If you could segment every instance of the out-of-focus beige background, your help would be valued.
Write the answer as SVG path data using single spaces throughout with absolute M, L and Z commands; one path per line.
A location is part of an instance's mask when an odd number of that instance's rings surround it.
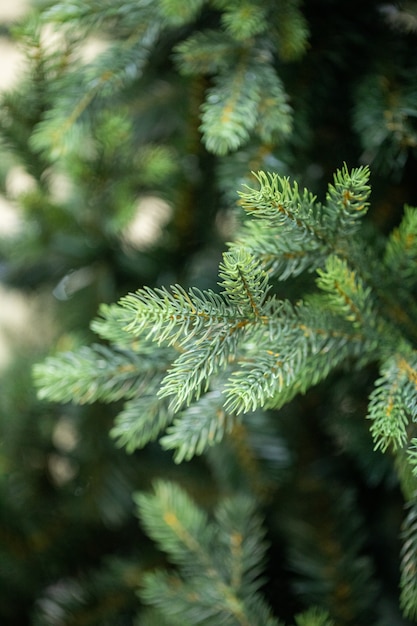
M 51 326 L 44 323 L 40 330 L 39 302 L 42 297 L 35 294 L 30 296 L 22 294 L 19 290 L 10 288 L 0 283 L 0 375 L 16 348 L 16 338 L 21 346 L 39 345 L 44 331 Z M 151 195 L 138 198 L 137 213 L 123 235 L 126 241 L 138 248 L 144 248 L 158 237 L 160 230 L 171 214 L 171 206 L 160 198 Z M 7 175 L 6 184 L 8 202 L 0 194 L 0 238 L 7 237 L 19 231 L 23 222 L 20 217 L 18 203 L 12 200 L 29 188 L 34 181 L 16 164 Z M 8 37 L 0 35 L 0 92 L 12 88 L 24 71 L 25 67 L 23 55 L 17 46 Z M 30 7 L 31 0 L 0 0 L 0 24 L 10 24 L 19 19 Z M 108 45 L 102 40 L 93 37 L 85 42 L 82 51 L 84 60 L 91 60 Z M 64 184 L 59 181 L 61 189 Z M 0 145 L 0 161 L 2 156 Z M 49 38 L 52 33 L 46 33 Z M 45 317 L 44 311 L 40 317 Z
M 33 302 L 24 296 L 16 290 L 7 288 L 0 284 L 0 371 L 7 365 L 13 350 L 13 340 L 22 333 L 26 334 L 30 333 L 34 334 L 36 330 L 33 326 Z M 23 70 L 24 64 L 23 57 L 18 48 L 6 36 L 0 36 L 0 91 L 11 88 Z M 6 237 L 19 228 L 20 221 L 18 212 L 13 203 L 7 202 L 0 195 L 0 237 Z M 29 5 L 29 0 L 0 0 L 0 25 L 12 23 L 24 14 Z M 18 187 L 20 183 L 17 170 L 9 179 L 7 183 Z M 0 160 L 2 157 L 0 148 Z

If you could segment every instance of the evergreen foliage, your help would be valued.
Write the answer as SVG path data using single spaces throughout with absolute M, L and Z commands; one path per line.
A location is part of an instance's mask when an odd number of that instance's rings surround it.
M 1 280 L 37 303 L 36 341 L 17 337 L 14 359 L 0 380 L 0 621 L 7 625 L 191 625 L 404 626 L 417 620 L 416 567 L 417 388 L 416 323 L 417 198 L 415 193 L 416 135 L 416 11 L 413 3 L 353 2 L 349 6 L 325 0 L 115 0 L 35 0 L 25 19 L 4 29 L 23 49 L 27 66 L 13 88 L 0 95 L 0 190 L 22 216 L 19 232 L 0 240 Z M 25 174 L 26 188 L 16 191 L 10 183 L 16 170 Z
M 303 393 L 341 366 L 353 368 L 376 363 L 382 371 L 370 396 L 368 414 L 376 449 L 403 449 L 414 444 L 407 433 L 415 418 L 416 396 L 414 351 L 407 333 L 402 334 L 391 304 L 396 298 L 391 277 L 374 287 L 369 269 L 382 264 L 394 240 L 407 226 L 399 226 L 395 234 L 387 239 L 386 251 L 379 257 L 358 229 L 358 215 L 367 211 L 369 169 L 344 170 L 337 172 L 322 207 L 307 190 L 301 193 L 285 179 L 260 173 L 257 177 L 261 188 L 242 193 L 242 204 L 250 215 L 257 215 L 269 237 L 294 239 L 294 248 L 316 257 L 317 291 L 294 304 L 270 293 L 272 279 L 282 280 L 301 273 L 290 257 L 290 270 L 281 270 L 284 256 L 277 245 L 278 263 L 268 261 L 265 268 L 244 244 L 250 240 L 250 227 L 225 256 L 220 268 L 220 293 L 175 285 L 170 290 L 145 288 L 122 298 L 117 306 L 103 309 L 103 319 L 96 325 L 107 338 L 117 336 L 117 327 L 130 334 L 133 347 L 122 360 L 118 355 L 119 347 L 94 349 L 52 357 L 34 368 L 41 396 L 60 401 L 93 401 L 100 397 L 108 402 L 121 397 L 130 400 L 132 392 L 141 399 L 136 419 L 132 419 L 132 406 L 120 414 L 112 434 L 131 451 L 134 443 L 142 447 L 157 435 L 153 418 L 149 427 L 143 417 L 158 413 L 161 433 L 171 423 L 161 441 L 164 448 L 175 450 L 177 463 L 203 453 L 208 447 L 220 442 L 241 414 L 263 408 L 280 408 L 298 393 Z M 171 586 L 179 597 L 178 615 L 187 620 L 188 610 L 183 598 L 198 592 L 187 587 L 181 592 L 176 581 L 168 584 L 158 573 L 147 586 L 146 598 L 157 603 L 158 589 L 165 589 L 162 611 L 175 614 Z M 176 562 L 179 556 L 166 535 L 165 525 L 158 534 L 156 518 L 144 513 L 146 528 Z M 415 615 L 414 576 L 403 575 L 403 606 L 407 615 Z M 151 378 L 158 381 L 159 390 L 151 382 L 152 396 L 137 382 L 148 377 L 150 340 L 157 344 L 151 358 L 158 363 L 162 373 L 151 369 Z M 413 259 L 405 245 L 402 255 L 397 247 L 398 268 L 409 276 Z M 204 550 L 204 532 L 194 528 L 190 542 Z M 238 623 L 269 623 L 261 611 L 256 617 L 238 619 Z M 217 608 L 216 594 L 207 589 L 207 600 L 201 597 L 201 610 L 210 597 Z M 417 209 L 408 208 L 404 221 L 411 222 Z M 176 505 L 198 519 L 190 504 Z M 199 623 L 200 618 L 191 611 L 189 623 Z M 407 455 L 414 469 L 415 454 Z M 194 558 L 181 556 L 188 566 Z M 159 517 L 165 520 L 168 513 L 159 511 Z M 164 369 L 160 352 L 167 357 Z M 155 410 L 155 394 L 161 401 Z M 206 619 L 221 619 L 219 613 Z M 403 559 L 407 570 L 409 555 Z M 389 299 L 383 295 L 391 290 Z

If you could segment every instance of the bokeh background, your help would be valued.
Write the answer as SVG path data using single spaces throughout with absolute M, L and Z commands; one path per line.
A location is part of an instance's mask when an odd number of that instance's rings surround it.
M 392 458 L 375 453 L 366 420 L 367 400 L 377 373 L 373 366 L 357 372 L 341 372 L 280 411 L 261 415 L 205 457 L 177 466 L 156 442 L 129 455 L 108 436 L 121 406 L 102 403 L 80 406 L 45 402 L 37 396 L 32 377 L 33 366 L 48 356 L 99 341 L 89 326 L 100 306 L 140 287 L 173 284 L 217 289 L 217 269 L 221 254 L 242 219 L 235 192 L 250 179 L 250 170 L 271 170 L 293 177 L 323 199 L 336 168 L 370 164 L 372 192 L 367 230 L 373 244 L 399 224 L 405 202 L 416 206 L 417 88 L 417 4 L 325 0 L 283 1 L 258 0 L 268 13 L 268 36 L 245 37 L 249 23 L 239 15 L 220 17 L 236 4 L 213 0 L 207 10 L 190 22 L 170 9 L 170 0 L 157 2 L 169 20 L 142 76 L 120 53 L 107 54 L 111 44 L 124 53 L 123 42 L 134 40 L 131 28 L 146 19 L 136 12 L 150 3 L 117 2 L 123 9 L 114 20 L 112 2 L 33 1 L 35 15 L 20 30 L 13 27 L 29 7 L 29 2 L 0 0 L 0 88 L 1 92 L 0 213 L 0 624 L 7 626 L 166 626 L 150 615 L 136 594 L 145 571 L 168 564 L 138 523 L 132 494 L 147 490 L 156 476 L 177 480 L 208 511 L 227 493 L 246 489 L 269 496 L 259 500 L 270 545 L 263 590 L 276 615 L 292 625 L 296 613 L 315 603 L 329 608 L 337 626 L 406 626 L 399 607 L 400 551 L 405 499 Z M 217 73 L 182 71 L 173 57 L 174 46 L 208 27 L 218 34 L 228 27 L 236 47 L 257 45 L 257 61 L 271 66 L 281 78 L 293 110 L 291 132 L 260 136 L 255 129 L 235 150 L 212 150 L 200 130 L 202 105 Z M 292 299 L 313 288 L 310 275 L 276 288 Z M 109 68 L 110 84 L 99 99 L 85 97 Z M 56 32 L 39 23 L 39 13 L 55 5 Z M 253 111 L 250 80 L 242 91 L 243 104 Z M 88 102 L 74 124 L 66 124 L 79 103 Z M 210 62 L 210 50 L 201 50 L 201 63 Z M 267 89 L 258 106 L 268 105 L 270 93 Z M 237 69 L 229 66 L 231 81 Z

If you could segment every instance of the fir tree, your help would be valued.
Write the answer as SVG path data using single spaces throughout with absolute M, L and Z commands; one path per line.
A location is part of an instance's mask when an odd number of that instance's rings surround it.
M 413 189 L 416 139 L 415 12 L 413 4 L 358 3 L 347 7 L 326 1 L 164 0 L 153 2 L 70 0 L 44 3 L 10 31 L 27 53 L 27 69 L 18 86 L 2 97 L 0 132 L 5 159 L 1 167 L 2 191 L 8 196 L 7 175 L 17 165 L 30 176 L 30 188 L 15 199 L 26 223 L 16 238 L 1 243 L 5 282 L 38 295 L 53 322 L 53 339 L 3 376 L 2 532 L 2 618 L 5 623 L 58 624 L 213 624 L 326 626 L 404 624 L 417 618 L 415 492 L 417 470 L 415 314 L 417 203 Z M 137 212 L 146 217 L 146 198 L 155 214 L 161 200 L 165 211 L 152 240 L 131 240 L 128 231 Z M 99 36 L 100 48 L 91 59 L 85 43 Z M 15 609 L 7 600 L 15 593 L 25 600 Z M 32 363 L 37 395 L 28 381 Z M 44 38 L 51 27 L 56 39 Z M 22 440 L 28 452 L 19 457 Z

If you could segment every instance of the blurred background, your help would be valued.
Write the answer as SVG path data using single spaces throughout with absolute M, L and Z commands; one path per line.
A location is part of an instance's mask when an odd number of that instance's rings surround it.
M 7 26 L 23 16 L 29 4 L 24 0 L 18 0 L 12 4 L 4 1 L 0 3 L 0 22 L 2 29 L 0 40 L 0 92 L 10 88 L 18 80 L 19 72 L 23 71 L 24 56 L 15 43 L 7 35 Z M 8 340 L 12 334 L 16 332 L 24 326 L 27 307 L 24 299 L 20 293 L 0 286 L 2 305 L 0 309 L 0 369 L 6 364 L 10 355 L 11 348 Z M 19 217 L 11 202 L 6 200 L 4 196 L 0 196 L 0 231 L 2 236 L 6 236 L 11 233 L 15 233 L 19 227 Z
M 416 205 L 417 89 L 417 10 L 415 2 L 339 2 L 330 0 L 184 3 L 166 0 L 156 2 L 75 0 L 0 2 L 0 624 L 4 626 L 155 626 L 135 593 L 145 570 L 166 563 L 139 526 L 132 500 L 133 492 L 147 489 L 154 477 L 176 478 L 207 509 L 226 493 L 247 489 L 259 494 L 270 544 L 264 591 L 277 616 L 291 624 L 295 613 L 315 603 L 329 608 L 337 626 L 406 626 L 399 607 L 399 570 L 404 499 L 391 458 L 375 453 L 365 420 L 367 399 L 377 372 L 372 368 L 350 374 L 340 373 L 280 411 L 254 417 L 235 439 L 227 440 L 209 455 L 178 466 L 154 443 L 129 455 L 109 437 L 120 404 L 59 405 L 39 400 L 32 382 L 32 367 L 49 355 L 99 341 L 89 326 L 100 306 L 144 286 L 180 284 L 217 289 L 217 265 L 242 218 L 235 193 L 251 180 L 250 171 L 267 170 L 292 177 L 323 199 L 336 168 L 370 164 L 372 193 L 367 232 L 375 245 L 400 221 L 405 203 Z M 255 67 L 265 69 L 265 84 L 258 94 L 252 80 L 239 81 L 236 59 L 243 49 L 253 53 Z M 241 84 L 238 115 L 216 119 L 211 106 L 229 87 Z M 276 287 L 292 299 L 314 287 L 310 276 Z M 255 101 L 259 124 L 246 128 L 253 115 Z M 159 9 L 162 21 L 154 26 L 153 6 Z M 199 35 L 210 31 L 210 46 Z

